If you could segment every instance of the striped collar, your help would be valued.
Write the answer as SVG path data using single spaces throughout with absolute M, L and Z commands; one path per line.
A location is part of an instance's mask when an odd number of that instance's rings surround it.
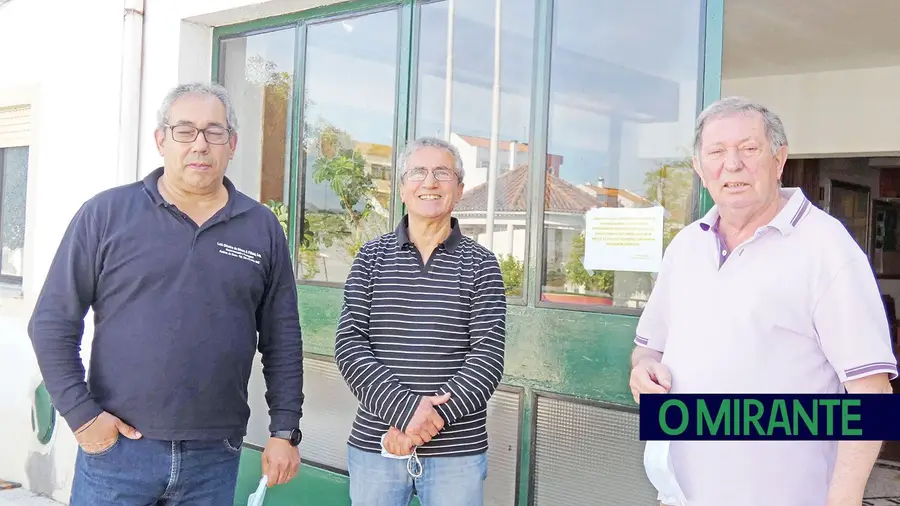
M 453 253 L 461 241 L 462 235 L 457 219 L 451 217 L 451 231 L 449 235 L 439 246 L 444 246 L 448 252 Z M 402 248 L 408 244 L 413 244 L 408 234 L 408 224 L 409 216 L 405 215 L 395 230 L 398 246 Z
M 777 229 L 785 236 L 790 235 L 804 216 L 808 213 L 811 205 L 810 201 L 806 198 L 800 188 L 780 188 L 780 193 L 781 197 L 787 198 L 788 202 L 769 224 L 762 228 L 772 227 Z M 716 204 L 698 223 L 703 231 L 716 230 L 719 219 L 718 207 Z

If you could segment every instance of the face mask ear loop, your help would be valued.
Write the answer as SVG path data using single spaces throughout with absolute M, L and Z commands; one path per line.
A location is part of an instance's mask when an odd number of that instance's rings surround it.
M 410 475 L 415 479 L 420 477 L 423 473 L 423 468 L 420 460 L 417 454 L 417 448 L 414 448 L 412 453 L 407 461 L 407 470 Z

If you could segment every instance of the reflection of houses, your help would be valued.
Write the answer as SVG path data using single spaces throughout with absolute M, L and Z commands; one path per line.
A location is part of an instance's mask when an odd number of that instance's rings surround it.
M 375 198 L 372 202 L 376 212 L 383 216 L 389 216 L 390 208 L 392 169 L 392 147 L 388 145 L 354 141 L 354 147 L 362 156 L 365 161 L 365 173 L 371 175 L 375 188 Z
M 547 257 L 549 262 L 564 261 L 570 250 L 573 238 L 584 230 L 584 213 L 591 208 L 601 206 L 597 198 L 547 171 L 544 200 L 544 216 L 545 236 L 548 246 Z M 528 165 L 520 165 L 516 169 L 502 173 L 496 180 L 493 250 L 498 256 L 511 254 L 520 260 L 524 259 L 525 249 Z M 456 207 L 454 215 L 458 218 L 465 234 L 476 239 L 480 243 L 485 244 L 488 192 L 488 185 L 483 183 L 466 192 Z
M 452 132 L 449 140 L 458 150 L 466 172 L 465 179 L 466 190 L 470 190 L 487 181 L 490 164 L 490 148 L 491 142 L 489 138 L 461 135 Z M 515 141 L 498 141 L 498 156 L 497 173 L 502 174 L 509 170 L 510 166 L 516 167 L 529 164 L 529 148 L 527 143 L 519 143 Z M 559 155 L 547 154 L 547 171 L 559 177 L 563 157 Z
M 647 199 L 626 189 L 618 188 L 608 188 L 603 186 L 603 180 L 601 177 L 597 183 L 585 183 L 577 186 L 578 188 L 595 197 L 599 203 L 598 207 L 649 207 L 654 204 Z

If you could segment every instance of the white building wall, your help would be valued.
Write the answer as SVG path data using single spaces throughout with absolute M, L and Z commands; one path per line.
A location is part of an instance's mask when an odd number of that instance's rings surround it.
M 792 156 L 847 156 L 888 153 L 895 154 L 900 153 L 900 137 L 897 133 L 896 120 L 900 115 L 900 95 L 897 91 L 897 84 L 900 80 L 900 67 L 884 67 L 787 75 L 777 75 L 738 79 L 725 79 L 722 84 L 722 95 L 743 95 L 762 102 L 778 114 L 784 122 Z
M 477 159 L 478 152 L 477 147 L 471 145 L 455 133 L 451 133 L 449 141 L 452 145 L 458 149 L 465 171 L 465 175 L 464 182 L 465 186 L 464 191 L 468 191 L 485 182 L 487 177 L 487 170 L 484 168 L 478 168 Z
M 0 62 L 0 107 L 30 103 L 32 112 L 26 215 L 25 261 L 22 288 L 0 287 L 0 342 L 4 346 L 0 358 L 0 421 L 0 477 L 19 482 L 32 489 L 62 499 L 68 495 L 76 446 L 70 431 L 60 429 L 51 445 L 40 447 L 31 429 L 32 393 L 41 380 L 25 327 L 33 304 L 61 236 L 69 220 L 84 200 L 117 182 L 120 58 L 119 46 L 122 36 L 123 14 L 120 2 L 71 2 L 48 0 L 13 0 L 0 8 Z
M 0 286 L 0 386 L 0 476 L 60 501 L 68 500 L 76 451 L 75 437 L 60 418 L 51 444 L 39 446 L 30 424 L 34 390 L 41 380 L 25 326 L 65 227 L 83 202 L 102 190 L 142 177 L 161 164 L 153 139 L 157 108 L 168 90 L 179 83 L 194 80 L 210 81 L 213 27 L 338 3 L 334 0 L 193 0 L 187 3 L 170 0 L 145 0 L 138 153 L 138 162 L 133 170 L 119 171 L 119 116 L 122 91 L 123 26 L 125 1 L 12 0 L 0 7 L 0 100 L 0 107 L 30 103 L 33 115 L 28 177 L 23 287 Z M 91 317 L 89 313 L 83 348 L 83 360 L 90 356 Z

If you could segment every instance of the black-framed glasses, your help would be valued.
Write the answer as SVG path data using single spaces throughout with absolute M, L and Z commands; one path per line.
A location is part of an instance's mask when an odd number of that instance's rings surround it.
M 404 173 L 404 177 L 409 181 L 418 182 L 425 181 L 430 171 L 434 176 L 435 180 L 444 182 L 451 181 L 458 176 L 456 172 L 446 167 L 439 167 L 432 169 L 421 167 L 417 167 L 408 170 Z
M 195 127 L 190 125 L 166 125 L 167 128 L 171 129 L 173 140 L 180 143 L 193 143 L 202 132 L 207 143 L 217 145 L 223 145 L 229 142 L 231 135 L 231 130 L 222 126 L 214 125 L 201 129 Z

